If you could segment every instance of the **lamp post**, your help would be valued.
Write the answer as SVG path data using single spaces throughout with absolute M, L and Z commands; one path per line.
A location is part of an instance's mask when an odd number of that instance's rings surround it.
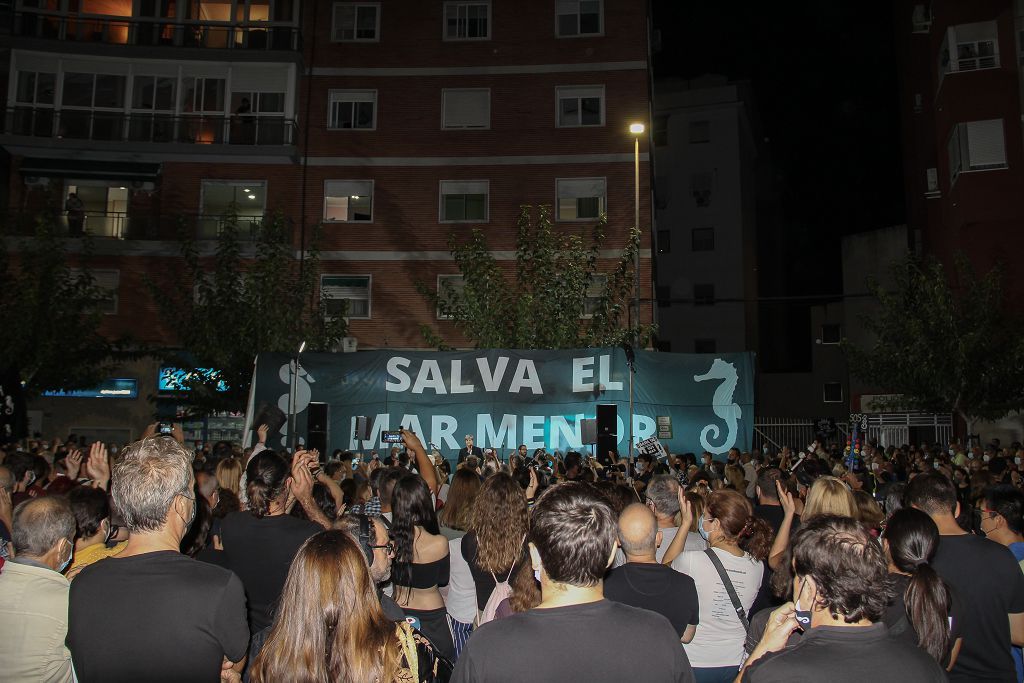
M 640 185 L 639 140 L 645 130 L 644 123 L 631 123 L 628 130 L 634 137 L 634 226 L 639 232 L 640 208 Z M 634 439 L 634 407 L 633 374 L 635 370 L 633 345 L 627 348 L 627 355 L 629 378 L 629 398 L 630 402 L 629 413 L 629 462 L 631 468 L 633 463 Z M 633 325 L 639 328 L 640 320 L 640 272 L 639 243 L 634 255 L 634 286 Z M 633 344 L 639 340 L 634 338 Z
M 296 393 L 296 383 L 299 366 L 299 359 L 306 346 L 306 341 L 302 341 L 295 357 L 291 362 L 291 384 L 289 394 L 288 435 L 291 453 L 294 455 L 297 441 L 296 434 L 296 417 L 295 413 Z

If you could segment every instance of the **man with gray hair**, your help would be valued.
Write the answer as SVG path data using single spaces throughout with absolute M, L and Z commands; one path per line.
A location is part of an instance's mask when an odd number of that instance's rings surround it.
M 193 453 L 168 435 L 148 436 L 126 447 L 113 467 L 111 493 L 115 507 L 119 510 L 131 535 L 123 552 L 86 567 L 73 582 L 70 599 L 70 626 L 68 640 L 79 681 L 218 681 L 222 670 L 242 671 L 249 638 L 244 591 L 241 581 L 230 571 L 180 555 L 178 546 L 196 515 L 196 494 L 192 466 Z
M 0 674 L 4 681 L 43 681 L 56 683 L 71 682 L 73 678 L 71 654 L 64 643 L 68 630 L 68 609 L 69 581 L 60 573 L 71 560 L 74 546 L 75 519 L 68 501 L 61 497 L 43 497 L 21 503 L 14 511 L 13 545 L 17 556 L 4 566 L 0 579 Z

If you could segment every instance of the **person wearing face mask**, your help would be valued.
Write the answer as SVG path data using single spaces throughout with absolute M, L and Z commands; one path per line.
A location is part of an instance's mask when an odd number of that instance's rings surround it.
M 71 490 L 68 496 L 76 521 L 77 529 L 75 541 L 74 562 L 68 570 L 67 576 L 70 581 L 85 567 L 107 557 L 118 554 L 126 547 L 127 541 L 121 542 L 108 549 L 107 542 L 113 530 L 110 521 L 110 507 L 106 492 L 100 489 L 82 486 Z
M 743 657 L 743 647 L 748 625 L 748 614 L 762 584 L 766 559 L 772 543 L 772 530 L 766 522 L 753 516 L 753 508 L 743 494 L 727 489 L 712 492 L 707 498 L 704 513 L 698 520 L 698 532 L 709 544 L 705 551 L 681 552 L 693 514 L 688 500 L 680 493 L 681 526 L 663 558 L 663 563 L 693 578 L 697 590 L 699 606 L 699 626 L 692 641 L 683 646 L 694 669 L 696 683 L 731 683 L 735 677 Z
M 113 469 L 111 492 L 114 504 L 120 510 L 131 535 L 122 553 L 84 568 L 74 581 L 70 592 L 68 644 L 72 654 L 78 681 L 218 681 L 224 673 L 242 670 L 249 641 L 244 590 L 239 578 L 226 569 L 192 559 L 178 552 L 181 541 L 196 515 L 192 452 L 168 435 L 147 436 L 125 448 Z
M 946 680 L 945 672 L 926 651 L 892 637 L 882 620 L 889 592 L 878 588 L 888 584 L 888 565 L 881 547 L 855 519 L 823 514 L 806 523 L 796 535 L 793 546 L 793 601 L 776 609 L 770 617 L 763 637 L 745 664 L 741 681 L 753 683 L 804 681 L 828 681 L 832 683 L 860 683 L 864 681 L 899 681 L 903 683 L 938 683 Z M 786 647 L 790 636 L 798 628 L 805 632 L 796 645 Z
M 55 683 L 71 682 L 73 678 L 71 654 L 64 643 L 68 628 L 68 604 L 69 582 L 60 574 L 72 559 L 76 520 L 67 501 L 59 497 L 45 497 L 21 503 L 14 511 L 13 544 L 16 556 L 4 566 L 0 581 L 0 677 L 5 681 L 43 681 Z

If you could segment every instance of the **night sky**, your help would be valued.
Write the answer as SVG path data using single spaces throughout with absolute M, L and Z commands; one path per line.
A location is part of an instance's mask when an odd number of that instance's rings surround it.
M 898 102 L 898 85 L 894 49 L 897 28 L 887 2 L 841 3 L 801 0 L 771 3 L 706 3 L 653 0 L 653 22 L 661 37 L 661 48 L 654 56 L 655 77 L 695 78 L 705 74 L 722 74 L 733 80 L 750 80 L 755 94 L 754 110 L 764 139 L 758 209 L 759 287 L 762 298 L 841 294 L 840 240 L 842 235 L 905 222 Z M 762 369 L 797 370 L 809 363 L 808 303 L 761 304 Z M 765 348 L 764 340 L 790 336 L 794 342 L 775 349 Z

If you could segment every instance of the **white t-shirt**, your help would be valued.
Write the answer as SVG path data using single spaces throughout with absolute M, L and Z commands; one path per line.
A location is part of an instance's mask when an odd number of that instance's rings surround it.
M 677 534 L 678 530 L 678 527 L 670 527 L 666 528 L 660 529 L 662 536 L 662 542 L 656 551 L 656 558 L 659 563 L 661 562 L 668 548 Z
M 694 579 L 699 601 L 699 623 L 693 640 L 683 646 L 693 668 L 737 666 L 741 663 L 746 632 L 734 608 L 727 592 L 713 564 L 704 552 L 682 552 L 672 563 L 672 568 L 688 575 Z M 762 582 L 765 565 L 748 554 L 738 557 L 718 549 L 713 549 L 723 565 L 744 608 L 748 612 L 756 597 Z

